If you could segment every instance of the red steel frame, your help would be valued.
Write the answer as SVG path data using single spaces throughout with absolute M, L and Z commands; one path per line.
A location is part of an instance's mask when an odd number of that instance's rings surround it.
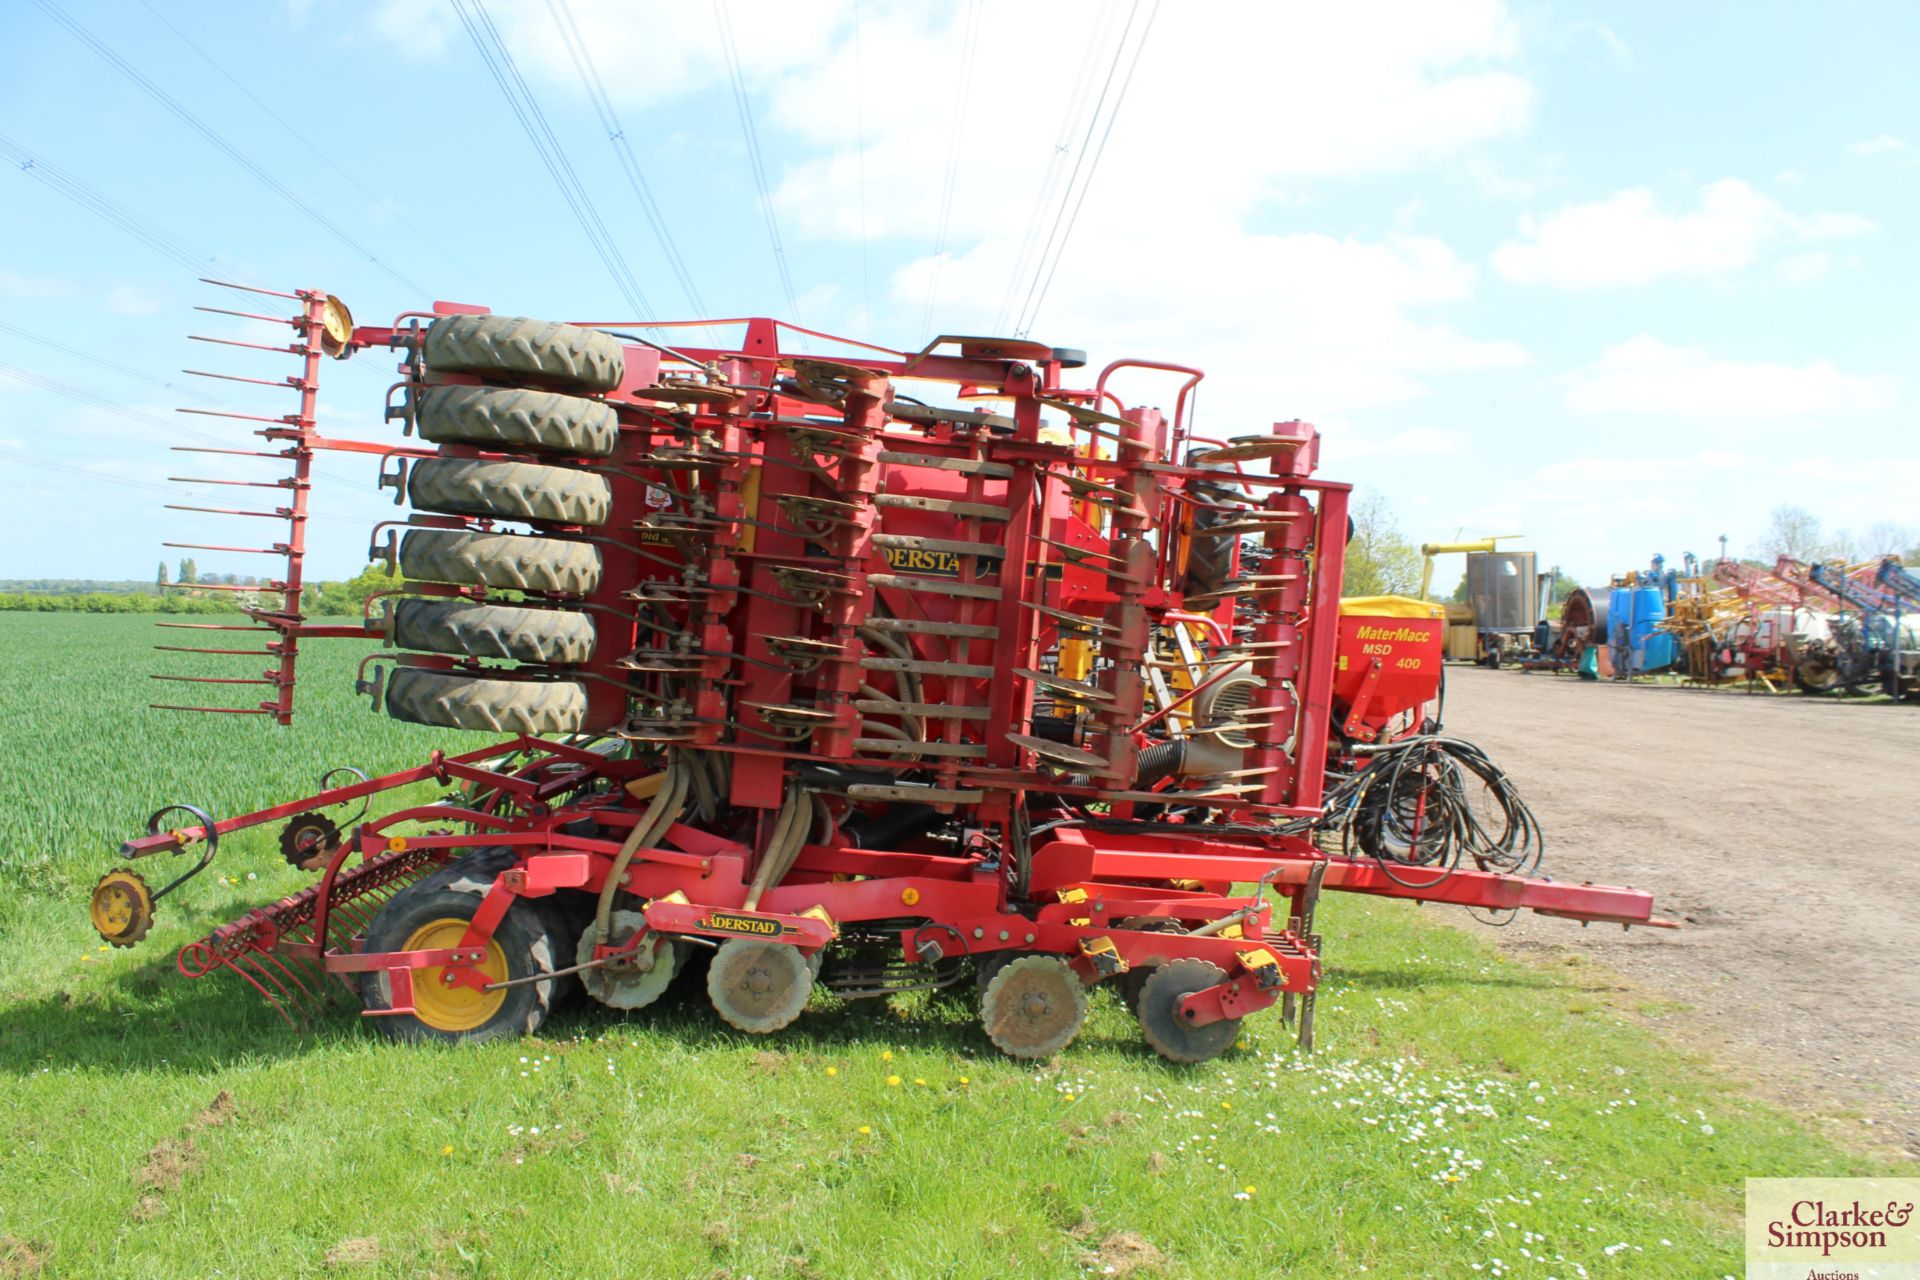
M 1186 487 L 1224 474 L 1180 457 L 1198 443 L 1185 416 L 1198 370 L 1139 360 L 1109 364 L 1090 392 L 1061 386 L 1062 362 L 1036 343 L 944 338 L 909 354 L 817 335 L 852 351 L 829 360 L 781 351 L 781 323 L 755 319 L 690 324 L 746 326 L 737 348 L 627 346 L 619 450 L 602 468 L 613 481 L 613 515 L 599 532 L 542 526 L 548 535 L 594 539 L 604 555 L 599 589 L 549 602 L 592 609 L 599 643 L 586 665 L 590 729 L 732 758 L 727 830 L 680 821 L 626 867 L 623 888 L 644 900 L 648 933 L 731 937 L 743 917 L 809 953 L 832 942 L 841 923 L 915 916 L 927 922 L 900 935 L 905 962 L 1014 950 L 1060 954 L 1091 982 L 1112 971 L 1089 947 L 1134 964 L 1188 957 L 1216 962 L 1227 977 L 1180 1006 L 1195 1025 L 1248 1013 L 1316 985 L 1318 961 L 1305 925 L 1320 887 L 1621 923 L 1656 925 L 1649 893 L 1461 870 L 1412 889 L 1374 863 L 1325 855 L 1304 835 L 1248 835 L 1249 824 L 1317 816 L 1335 708 L 1333 678 L 1349 486 L 1315 479 L 1318 434 L 1296 421 L 1238 449 L 1268 465 L 1231 471 L 1266 561 L 1229 599 L 1190 610 L 1174 573 L 1180 511 L 1206 502 Z M 467 785 L 467 796 L 401 808 L 358 825 L 330 851 L 319 883 L 182 949 L 179 968 L 191 977 L 226 967 L 281 1005 L 320 976 L 385 971 L 395 1014 L 411 1013 L 412 972 L 434 967 L 477 987 L 487 937 L 516 897 L 603 888 L 641 808 L 624 789 L 661 765 L 524 736 L 204 826 L 153 832 L 122 847 L 132 859 L 425 782 Z M 1188 789 L 1236 830 L 1113 831 L 1071 824 L 1015 857 L 1026 815 L 1178 800 L 1181 781 L 1135 789 L 1136 759 L 1172 707 L 1146 712 L 1140 670 L 1155 658 L 1157 628 L 1198 624 L 1215 648 L 1238 627 L 1246 663 L 1263 680 L 1245 714 L 1254 742 L 1233 774 L 1247 790 Z M 996 835 L 1001 856 L 861 847 L 840 835 L 801 847 L 789 872 L 754 900 L 754 881 L 784 800 L 808 769 L 844 766 L 864 777 L 917 775 L 931 805 Z M 263 429 L 294 460 L 284 608 L 249 612 L 277 635 L 274 699 L 244 710 L 288 720 L 300 637 L 385 634 L 381 625 L 315 627 L 299 613 L 305 501 L 313 452 L 331 448 L 398 458 L 498 456 L 471 447 L 405 448 L 320 437 L 313 420 L 326 294 L 299 291 L 298 343 L 300 411 Z M 521 856 L 488 893 L 465 937 L 453 948 L 369 955 L 362 950 L 369 903 L 468 848 L 510 846 Z M 911 380 L 1011 402 L 1009 429 L 953 411 L 902 411 L 896 385 Z M 1123 367 L 1185 374 L 1173 417 L 1120 403 L 1106 382 Z M 1062 614 L 1094 629 L 1099 660 L 1090 682 L 1064 690 L 1042 670 L 1060 649 Z M 941 728 L 897 753 L 872 734 L 869 706 L 906 704 L 914 687 Z M 480 309 L 448 304 L 354 331 L 347 349 L 418 348 L 422 321 Z M 903 573 L 885 553 L 926 539 L 993 551 L 956 554 L 947 578 Z M 1043 697 L 1076 728 L 1077 746 L 1052 758 L 1033 744 Z M 671 611 L 697 646 L 672 655 L 649 640 L 648 608 Z M 1234 928 L 1196 935 L 1119 927 L 1140 915 Z M 867 629 L 886 614 L 910 657 L 892 660 Z M 889 786 L 846 786 L 848 813 L 885 804 Z M 1272 885 L 1292 905 L 1279 922 L 1266 895 L 1231 892 L 1249 880 Z M 1068 414 L 1071 444 L 1042 435 L 1043 411 Z M 810 599 L 793 584 L 825 572 L 847 583 Z M 485 598 L 485 589 L 408 584 L 411 593 Z M 454 657 L 408 655 L 402 665 L 470 670 Z M 656 493 L 698 519 L 674 526 L 653 506 Z M 464 518 L 414 517 L 412 527 L 471 527 Z

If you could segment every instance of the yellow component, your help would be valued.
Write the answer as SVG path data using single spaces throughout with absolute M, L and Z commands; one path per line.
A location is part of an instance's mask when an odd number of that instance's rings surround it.
M 1065 903 L 1076 903 L 1088 900 L 1088 892 L 1083 888 L 1074 887 L 1057 890 L 1057 895 L 1060 902 Z
M 668 904 L 687 904 L 689 900 L 683 891 L 677 889 L 653 901 Z
M 837 923 L 823 905 L 817 904 L 798 913 L 801 918 L 815 919 L 827 925 L 833 936 L 837 938 L 839 934 Z
M 1221 929 L 1218 936 L 1229 939 L 1238 939 L 1244 937 L 1244 927 L 1238 923 Z
M 394 836 L 388 840 L 387 847 L 390 852 L 404 852 L 408 847 L 408 840 L 402 836 Z
M 914 887 L 907 887 L 901 891 L 900 898 L 903 905 L 911 906 L 917 904 L 920 900 L 921 895 L 918 889 Z
M 344 358 L 353 332 L 353 318 L 347 306 L 336 296 L 328 295 L 323 308 L 320 344 L 324 353 L 335 358 Z
M 750 469 L 742 487 L 742 512 L 751 521 L 759 519 L 759 502 L 764 466 L 755 466 Z M 749 522 L 744 525 L 739 538 L 739 551 L 748 554 L 754 552 L 758 528 L 756 524 Z
M 1279 968 L 1277 958 L 1262 947 L 1236 953 L 1241 964 L 1251 972 L 1257 975 L 1263 970 L 1272 969 L 1276 970 L 1277 985 L 1283 987 L 1287 984 L 1285 969 Z M 1272 984 L 1263 982 L 1262 986 L 1270 988 Z
M 1058 674 L 1064 678 L 1079 681 L 1085 681 L 1092 669 L 1093 659 L 1093 646 L 1084 638 L 1076 636 L 1064 636 L 1059 643 Z
M 1087 917 L 1071 918 L 1067 922 L 1070 926 L 1079 927 L 1086 927 L 1091 925 L 1091 919 Z
M 1448 543 L 1425 543 L 1419 548 L 1424 560 L 1420 598 L 1425 601 L 1430 595 L 1434 557 L 1442 554 L 1489 552 L 1497 551 L 1497 542 L 1504 540 L 1515 540 L 1525 535 L 1499 535 L 1478 540 Z
M 1103 936 L 1095 939 L 1081 939 L 1078 945 L 1081 953 L 1091 959 L 1100 956 L 1111 956 L 1111 962 L 1114 967 L 1109 970 L 1105 970 L 1105 966 L 1096 966 L 1110 973 L 1123 973 L 1128 971 L 1130 967 L 1124 956 L 1120 955 L 1116 946 L 1110 937 Z
M 415 1016 L 423 1023 L 439 1031 L 452 1033 L 476 1029 L 490 1020 L 505 1003 L 505 990 L 481 991 L 458 981 L 448 981 L 449 973 L 444 966 L 414 970 L 413 985 Z M 455 918 L 440 918 L 419 926 L 402 944 L 402 951 L 450 949 L 459 946 L 471 922 Z M 504 981 L 509 975 L 504 954 L 496 939 L 488 939 L 486 957 L 476 969 L 491 982 Z
M 629 782 L 624 788 L 633 799 L 650 799 L 658 793 L 666 778 L 666 772 L 663 770 Z
M 1446 618 L 1448 613 L 1446 604 L 1395 595 L 1342 597 L 1339 612 L 1341 616 L 1371 616 L 1437 620 Z
M 142 878 L 130 869 L 116 869 L 103 876 L 95 885 L 90 899 L 90 919 L 93 926 L 106 943 L 119 947 L 130 947 L 145 937 L 152 924 L 154 911 L 151 892 Z

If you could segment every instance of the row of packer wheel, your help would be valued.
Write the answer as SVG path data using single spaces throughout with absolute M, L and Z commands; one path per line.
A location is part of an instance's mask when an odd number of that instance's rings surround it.
M 619 386 L 625 368 L 621 345 L 608 334 L 566 325 L 507 316 L 463 315 L 437 318 L 426 330 L 420 362 L 429 377 L 452 374 L 481 379 L 478 383 L 431 383 L 417 388 L 413 419 L 422 439 L 441 447 L 441 456 L 415 461 L 407 474 L 407 500 L 420 514 L 529 525 L 535 532 L 414 527 L 401 540 L 397 565 L 406 580 L 524 594 L 512 604 L 427 596 L 395 600 L 389 618 L 389 640 L 396 648 L 462 659 L 521 663 L 512 673 L 401 666 L 386 684 L 385 709 L 394 718 L 433 726 L 502 732 L 563 733 L 580 729 L 588 705 L 585 682 L 570 672 L 593 657 L 596 631 L 590 614 L 571 606 L 600 587 L 603 557 L 591 537 L 608 519 L 612 495 L 607 477 L 591 468 L 614 453 L 619 438 L 616 410 L 601 397 Z

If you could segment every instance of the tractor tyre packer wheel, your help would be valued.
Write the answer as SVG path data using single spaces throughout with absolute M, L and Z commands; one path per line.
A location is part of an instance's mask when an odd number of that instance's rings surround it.
M 421 437 L 439 444 L 469 444 L 511 452 L 523 449 L 545 450 L 568 456 L 603 458 L 613 453 L 618 436 L 617 415 L 605 402 L 538 389 L 450 385 L 425 388 L 420 394 L 417 417 Z
M 555 593 L 588 594 L 597 588 L 601 573 L 600 550 L 588 543 L 513 534 L 432 529 L 408 530 L 401 543 L 397 562 L 405 578 L 447 583 Z
M 574 680 L 548 681 L 503 680 L 460 672 L 404 666 L 394 671 L 386 683 L 385 703 L 388 714 L 394 719 L 437 727 L 539 735 L 581 731 L 589 702 L 585 682 Z
M 396 647 L 410 650 L 546 664 L 579 664 L 591 659 L 594 646 L 594 626 L 584 613 L 421 598 L 397 601 L 393 609 L 390 634 Z
M 1195 508 L 1192 513 L 1185 574 L 1181 590 L 1187 595 L 1208 595 L 1222 590 L 1231 577 L 1239 535 L 1209 536 L 1203 531 L 1241 519 L 1241 512 Z M 1220 482 L 1194 481 L 1191 486 L 1196 496 L 1204 501 L 1217 504 L 1251 503 L 1245 488 L 1225 478 Z
M 511 847 L 495 846 L 467 852 L 408 887 L 424 892 L 448 886 L 465 893 L 484 895 L 498 876 L 515 865 L 519 858 Z M 572 954 L 582 930 L 578 911 L 571 908 L 577 904 L 578 891 L 563 891 L 519 900 L 515 908 L 537 912 L 553 944 L 552 953 L 557 963 Z M 550 1005 L 557 1008 L 581 990 L 578 974 L 564 974 L 555 977 Z
M 611 506 L 611 489 L 606 477 L 580 470 L 513 461 L 496 461 L 441 457 L 421 460 L 413 465 L 408 475 L 408 497 L 415 509 L 451 514 L 596 527 L 605 522 Z
M 544 1023 L 559 993 L 557 978 L 483 991 L 447 980 L 447 969 L 426 967 L 413 971 L 414 1015 L 396 1014 L 372 1019 L 385 1035 L 401 1042 L 481 1043 L 532 1034 Z M 397 893 L 377 915 L 368 930 L 364 950 L 369 953 L 446 948 L 458 945 L 494 877 L 458 873 L 458 863 Z M 480 972 L 492 982 L 531 977 L 561 968 L 559 942 L 551 934 L 548 916 L 525 900 L 509 907 L 488 942 Z M 385 972 L 369 971 L 360 977 L 360 994 L 367 1010 L 387 1010 L 393 1006 L 391 983 Z
M 463 315 L 438 318 L 427 330 L 424 353 L 426 366 L 434 371 L 464 373 L 505 382 L 526 383 L 553 388 L 605 392 L 617 388 L 624 374 L 624 356 L 620 342 L 608 334 L 554 322 L 498 315 Z

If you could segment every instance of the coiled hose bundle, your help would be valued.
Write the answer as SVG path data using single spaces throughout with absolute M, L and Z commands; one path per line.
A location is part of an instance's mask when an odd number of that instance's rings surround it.
M 1538 867 L 1544 852 L 1544 838 L 1538 822 L 1509 779 L 1478 746 L 1455 738 L 1421 736 L 1362 749 L 1372 760 L 1332 788 L 1326 798 L 1326 814 L 1315 826 L 1322 832 L 1339 831 L 1342 853 L 1351 856 L 1355 847 L 1380 862 L 1389 877 L 1407 887 L 1431 887 L 1468 859 L 1479 869 L 1526 876 Z M 1393 865 L 1431 868 L 1436 875 L 1407 880 L 1392 872 Z

